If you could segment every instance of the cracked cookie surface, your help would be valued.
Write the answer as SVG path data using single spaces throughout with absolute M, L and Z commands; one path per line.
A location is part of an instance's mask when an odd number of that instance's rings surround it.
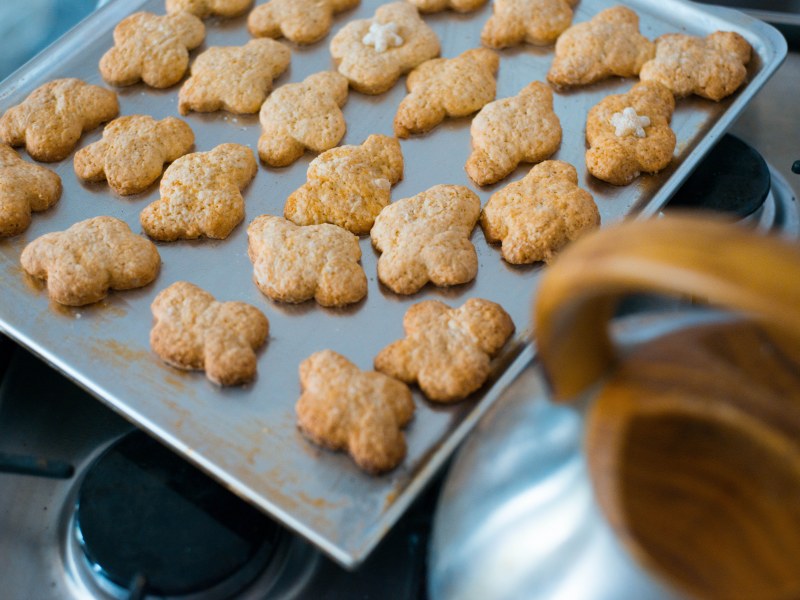
M 452 403 L 463 399 L 483 386 L 491 373 L 491 358 L 500 351 L 514 331 L 514 325 L 510 317 L 500 305 L 484 299 L 471 298 L 456 310 L 437 300 L 424 301 L 414 305 L 406 312 L 403 322 L 406 337 L 391 344 L 379 352 L 374 361 L 376 369 L 409 384 L 416 383 L 429 400 L 442 403 Z
M 269 321 L 259 309 L 243 302 L 218 302 L 210 293 L 188 282 L 179 281 L 162 290 L 150 305 L 154 320 L 150 335 L 151 348 L 163 360 L 174 367 L 187 370 L 203 370 L 211 381 L 222 386 L 237 385 L 251 381 L 255 377 L 257 357 L 255 353 L 266 341 L 269 331 Z
M 313 299 L 322 306 L 335 307 L 357 302 L 367 295 L 367 278 L 360 264 L 361 253 L 358 237 L 339 227 L 329 224 L 298 226 L 283 218 L 262 214 L 248 226 L 248 253 L 254 268 L 253 279 L 260 290 L 271 299 L 282 302 L 297 303 Z
M 502 243 L 502 256 L 508 262 L 514 264 L 527 264 L 543 261 L 547 262 L 566 244 L 595 229 L 600 226 L 600 214 L 591 194 L 579 188 L 577 170 L 567 162 L 549 160 L 534 166 L 524 178 L 508 185 L 492 195 L 481 213 L 481 224 L 488 243 Z
M 410 390 L 404 383 L 384 374 L 373 371 L 363 371 L 343 356 L 329 349 L 314 353 L 300 364 L 299 371 L 302 393 L 296 405 L 298 427 L 307 438 L 317 444 L 330 449 L 347 451 L 360 468 L 372 474 L 378 474 L 395 468 L 406 456 L 406 441 L 402 430 L 412 418 L 415 409 Z

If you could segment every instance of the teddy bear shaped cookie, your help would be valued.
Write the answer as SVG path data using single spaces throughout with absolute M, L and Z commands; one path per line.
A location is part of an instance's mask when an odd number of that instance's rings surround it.
M 244 14 L 252 4 L 254 0 L 166 0 L 166 10 L 169 14 L 181 11 L 186 11 L 202 19 L 214 16 L 229 18 Z
M 209 380 L 221 386 L 237 385 L 251 381 L 256 375 L 256 352 L 266 341 L 269 331 L 269 321 L 259 309 L 242 302 L 218 302 L 210 293 L 186 281 L 179 281 L 162 290 L 153 301 L 151 306 L 154 322 L 150 335 L 151 348 L 163 360 L 176 368 L 188 370 L 204 370 Z
M 109 289 L 126 290 L 145 286 L 155 279 L 160 266 L 160 256 L 154 244 L 147 239 L 133 233 L 125 222 L 110 216 L 101 216 L 78 222 L 64 231 L 47 233 L 27 245 L 21 255 L 21 265 L 26 272 L 35 278 L 46 280 L 49 297 L 62 305 L 81 306 L 99 301 L 107 295 Z
M 435 32 L 420 18 L 417 8 L 406 2 L 395 2 L 378 7 L 372 19 L 352 21 L 339 30 L 332 40 L 330 46 L 331 53 L 340 73 L 349 79 L 351 87 L 365 94 L 380 94 L 390 89 L 397 81 L 399 77 L 427 60 L 439 56 L 440 44 Z
M 178 111 L 185 116 L 189 111 L 210 112 L 222 110 L 237 114 L 257 113 L 271 89 L 273 80 L 288 68 L 291 57 L 290 51 L 285 45 L 270 39 L 257 39 L 248 41 L 244 46 L 214 47 L 208 48 L 197 57 L 191 67 L 191 75 L 183 84 L 179 93 Z
M 282 302 L 297 303 L 313 299 L 322 306 L 331 307 L 342 306 L 360 301 L 367 293 L 367 278 L 359 262 L 361 255 L 358 237 L 340 227 L 329 224 L 298 226 L 283 218 L 262 214 L 248 226 L 248 254 L 254 266 L 254 281 L 261 291 L 271 299 Z
M 56 173 L 42 166 L 31 164 L 21 159 L 15 151 L 7 145 L 0 143 L 0 237 L 14 236 L 26 230 L 31 223 L 31 213 L 47 210 L 59 200 L 62 190 L 61 179 Z
M 348 97 L 348 80 L 338 73 L 329 71 L 312 74 L 300 83 L 290 83 L 277 88 L 261 106 L 260 117 L 262 132 L 258 142 L 258 152 L 262 161 L 273 167 L 282 167 L 290 165 L 302 156 L 307 149 L 317 153 L 333 148 L 340 142 L 346 131 L 346 122 L 341 109 Z
M 189 64 L 189 51 L 200 45 L 205 37 L 205 27 L 200 19 L 189 12 L 181 11 L 161 16 L 146 12 L 137 12 L 123 19 L 114 29 L 114 46 L 105 53 L 99 63 L 100 74 L 107 83 L 118 86 L 127 86 L 142 81 L 153 88 L 165 88 L 174 85 L 184 76 Z
M 194 239 L 202 235 L 217 239 L 225 239 L 244 217 L 244 200 L 241 191 L 254 178 L 258 168 L 252 150 L 240 144 L 225 143 L 207 152 L 198 152 L 182 156 L 171 164 L 165 172 L 160 185 L 161 198 L 144 208 L 140 215 L 140 222 L 146 234 L 154 239 L 162 241 L 174 241 L 178 239 Z
M 498 49 L 517 45 L 524 42 L 539 46 L 552 44 L 570 26 L 573 15 L 572 6 L 576 5 L 578 0 L 495 0 L 492 15 L 483 28 L 481 35 L 481 42 L 488 47 Z
M 314 443 L 330 449 L 347 451 L 358 466 L 372 475 L 394 469 L 406 455 L 406 441 L 402 430 L 412 418 L 415 409 L 410 390 L 405 384 L 384 374 L 373 371 L 364 372 L 343 356 L 330 349 L 314 353 L 300 364 L 299 371 L 302 394 L 296 404 L 297 423 L 302 433 Z
M 173 116 L 158 121 L 147 115 L 133 115 L 117 118 L 104 128 L 102 139 L 79 150 L 74 156 L 74 171 L 81 180 L 95 182 L 108 181 L 109 186 L 119 195 L 137 194 L 145 190 L 162 175 L 165 163 L 169 163 L 189 152 L 194 143 L 194 134 L 188 125 Z
M 627 185 L 642 173 L 655 173 L 663 169 L 671 162 L 676 143 L 676 137 L 669 124 L 676 103 L 669 89 L 657 82 L 645 81 L 635 85 L 628 93 L 606 97 L 590 110 L 587 118 L 586 137 L 589 147 L 586 153 L 586 164 L 590 173 L 599 179 L 615 185 Z
M 577 170 L 571 165 L 563 161 L 549 160 L 535 165 L 524 178 L 510 184 L 493 194 L 482 211 L 480 221 L 488 243 L 502 242 L 502 256 L 508 262 L 514 264 L 527 264 L 543 261 L 547 262 L 566 244 L 599 227 L 600 223 L 600 214 L 591 194 L 579 188 Z
M 52 80 L 38 87 L 20 104 L 9 108 L 0 118 L 0 140 L 11 146 L 24 146 L 31 157 L 42 162 L 55 162 L 66 158 L 78 142 L 82 134 L 117 116 L 119 109 L 117 95 L 112 91 L 72 78 Z
M 374 365 L 377 370 L 410 384 L 417 383 L 427 398 L 435 402 L 450 403 L 464 399 L 483 385 L 491 373 L 491 359 L 500 351 L 514 331 L 514 325 L 510 317 L 500 305 L 481 298 L 471 298 L 456 310 L 439 301 L 429 300 L 414 305 L 406 312 L 403 322 L 406 337 L 387 346 L 375 357 Z
M 553 93 L 547 85 L 534 80 L 516 96 L 495 101 L 483 107 L 471 124 L 472 150 L 466 164 L 466 171 L 473 181 L 482 186 L 494 183 L 506 177 L 522 162 L 537 163 L 551 156 L 559 148 L 562 132 L 560 122 L 553 109 Z
M 409 93 L 400 104 L 394 120 L 394 132 L 398 137 L 405 138 L 412 134 L 423 133 L 435 127 L 447 117 L 465 117 L 479 110 L 495 98 L 496 88 L 495 75 L 499 66 L 499 58 L 496 52 L 483 48 L 469 50 L 452 59 L 432 59 L 421 64 L 408 75 L 406 83 Z
M 431 13 L 440 12 L 449 9 L 462 13 L 470 12 L 476 10 L 485 4 L 488 0 L 407 0 L 412 4 L 422 13 Z
M 657 81 L 670 89 L 675 96 L 682 97 L 694 94 L 711 100 L 718 101 L 728 96 L 741 86 L 747 75 L 746 67 L 751 57 L 751 46 L 739 33 L 718 31 L 703 38 L 682 34 L 665 34 L 656 39 L 656 56 L 642 66 L 640 74 L 641 81 Z
M 391 188 L 403 177 L 403 159 L 398 139 L 382 135 L 372 135 L 360 146 L 341 146 L 322 153 L 310 163 L 307 173 L 307 182 L 288 197 L 284 207 L 284 217 L 298 225 L 329 223 L 340 226 L 357 235 L 368 234 L 377 216 L 390 201 Z
M 253 37 L 264 37 L 277 38 L 282 36 L 297 44 L 311 44 L 320 40 L 330 31 L 335 14 L 351 9 L 358 5 L 360 0 L 271 0 L 255 8 L 248 17 L 248 28 Z
M 639 33 L 639 17 L 633 10 L 622 6 L 615 6 L 599 13 L 588 21 L 574 25 L 568 29 L 558 38 L 555 48 L 555 56 L 547 76 L 549 83 L 561 88 L 590 84 L 612 76 L 631 77 L 638 75 L 644 63 L 655 55 L 655 45 Z
M 429 281 L 438 286 L 450 286 L 466 283 L 475 278 L 478 268 L 477 252 L 469 239 L 480 215 L 480 200 L 475 193 L 461 185 L 438 185 L 413 197 L 397 201 L 386 207 L 378 216 L 370 233 L 373 245 L 382 253 L 378 261 L 378 275 L 381 282 L 397 294 L 412 294 L 418 291 Z

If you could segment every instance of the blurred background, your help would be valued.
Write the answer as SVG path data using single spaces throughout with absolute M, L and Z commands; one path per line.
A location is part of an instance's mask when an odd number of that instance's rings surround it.
M 96 7 L 98 0 L 0 0 L 0 37 L 3 41 L 3 49 L 0 55 L 0 80 L 4 79 L 41 50 L 69 30 Z

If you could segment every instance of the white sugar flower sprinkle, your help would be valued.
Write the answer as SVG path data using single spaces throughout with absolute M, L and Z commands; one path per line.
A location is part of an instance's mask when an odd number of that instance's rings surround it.
M 626 107 L 621 113 L 619 112 L 613 114 L 610 120 L 610 124 L 615 127 L 615 136 L 622 137 L 629 135 L 634 135 L 639 138 L 647 137 L 644 128 L 650 125 L 650 119 L 646 116 L 639 116 L 634 108 L 630 107 Z
M 404 41 L 398 32 L 398 26 L 393 22 L 382 24 L 373 21 L 370 26 L 369 31 L 362 39 L 362 44 L 374 46 L 376 52 L 381 53 L 392 47 L 397 47 L 402 45 Z

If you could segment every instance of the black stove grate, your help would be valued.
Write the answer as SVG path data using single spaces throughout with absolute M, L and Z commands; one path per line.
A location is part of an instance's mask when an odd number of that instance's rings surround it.
M 120 439 L 98 458 L 87 472 L 78 493 L 75 522 L 76 535 L 93 570 L 123 588 L 145 589 L 148 594 L 175 596 L 187 595 L 225 586 L 225 597 L 235 592 L 230 585 L 242 589 L 264 570 L 279 543 L 283 530 L 274 522 L 144 433 L 136 431 Z

